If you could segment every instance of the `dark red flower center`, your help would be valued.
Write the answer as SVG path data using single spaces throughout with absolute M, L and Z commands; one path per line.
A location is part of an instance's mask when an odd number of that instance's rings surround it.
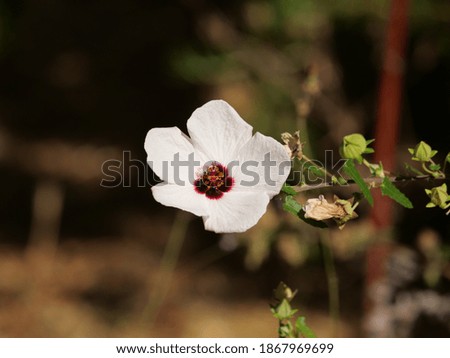
M 226 167 L 217 162 L 213 162 L 204 168 L 203 173 L 199 177 L 194 183 L 195 190 L 201 194 L 205 194 L 207 198 L 212 199 L 218 199 L 222 197 L 224 193 L 230 191 L 232 187 L 234 182 L 232 177 L 228 175 L 228 171 Z

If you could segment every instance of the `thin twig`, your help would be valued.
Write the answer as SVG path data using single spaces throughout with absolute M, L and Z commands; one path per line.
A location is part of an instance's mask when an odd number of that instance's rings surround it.
M 333 175 L 327 171 L 324 167 L 318 166 L 316 166 L 313 160 L 312 160 L 304 154 L 302 154 L 302 159 L 311 164 L 315 165 L 317 169 L 321 171 L 323 174 L 331 179 L 333 178 Z
M 348 185 L 355 185 L 356 183 L 352 180 L 346 180 L 346 184 L 339 184 L 331 182 L 324 182 L 319 184 L 309 185 L 308 184 L 293 186 L 297 193 L 313 190 L 321 189 L 330 187 L 334 186 L 338 186 L 340 187 Z M 411 181 L 436 180 L 443 180 L 446 178 L 435 178 L 430 175 L 421 175 L 419 176 L 404 176 L 392 177 L 390 178 L 391 182 L 395 183 L 399 183 Z M 364 178 L 363 180 L 372 187 L 377 187 L 383 182 L 384 178 L 374 177 L 372 178 Z

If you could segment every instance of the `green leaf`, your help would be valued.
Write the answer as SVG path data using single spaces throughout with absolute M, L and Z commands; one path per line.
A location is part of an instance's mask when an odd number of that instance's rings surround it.
M 289 195 L 285 197 L 285 200 L 283 204 L 283 208 L 284 210 L 293 214 L 296 215 L 301 211 L 302 207 L 302 205 L 300 204 L 295 200 L 293 196 Z
M 430 164 L 429 167 L 429 169 L 433 171 L 437 171 L 441 169 L 441 166 L 438 164 Z
M 293 187 L 285 183 L 284 185 L 283 183 L 283 186 L 281 190 L 286 194 L 290 195 L 292 196 L 297 194 L 297 193 Z
M 296 323 L 296 329 L 300 334 L 306 338 L 316 338 L 316 336 L 312 329 L 307 326 L 306 324 L 306 320 L 304 316 L 301 316 L 297 318 Z
M 388 196 L 392 199 L 394 200 L 401 205 L 405 207 L 410 209 L 413 208 L 413 205 L 409 199 L 390 181 L 389 178 L 385 177 L 381 185 L 381 191 L 383 195 Z
M 371 206 L 373 206 L 373 198 L 371 194 L 370 190 L 368 186 L 364 181 L 357 170 L 353 161 L 354 160 L 347 160 L 343 167 L 345 173 L 351 177 L 359 187 L 361 190 L 364 196 Z

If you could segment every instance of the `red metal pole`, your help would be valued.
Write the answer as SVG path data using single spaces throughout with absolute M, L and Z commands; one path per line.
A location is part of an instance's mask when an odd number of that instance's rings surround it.
M 381 161 L 385 170 L 394 172 L 396 165 L 396 149 L 401 111 L 405 51 L 407 38 L 409 0 L 392 0 L 391 3 L 385 50 L 379 92 L 374 145 L 376 162 Z M 369 249 L 367 253 L 366 280 L 367 292 L 372 293 L 371 287 L 383 280 L 385 276 L 386 260 L 389 253 L 389 245 L 385 242 L 379 242 Z M 372 219 L 377 230 L 380 231 L 389 229 L 392 225 L 392 201 L 386 197 L 382 197 L 380 191 L 376 190 L 374 194 L 375 205 L 372 211 Z M 367 300 L 369 311 L 375 298 L 368 295 Z
M 382 162 L 385 170 L 391 171 L 395 170 L 396 144 L 398 140 L 398 135 L 402 97 L 404 64 L 404 56 L 407 39 L 408 9 L 409 0 L 392 0 L 390 14 L 383 65 L 378 101 L 378 107 L 375 132 L 375 160 Z M 376 200 L 372 215 L 375 225 L 380 228 L 390 227 L 391 223 L 392 213 L 392 201 L 380 197 Z

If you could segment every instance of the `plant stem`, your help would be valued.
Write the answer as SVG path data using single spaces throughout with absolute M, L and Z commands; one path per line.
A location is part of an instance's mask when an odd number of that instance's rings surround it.
M 338 278 L 335 267 L 334 257 L 330 241 L 330 233 L 329 232 L 325 233 L 322 233 L 320 237 L 320 243 L 322 250 L 324 265 L 327 281 L 329 300 L 329 313 L 331 321 L 331 332 L 333 337 L 338 337 L 339 331 L 340 310 L 339 289 L 339 283 Z
M 294 188 L 298 193 L 313 190 L 321 189 L 337 185 L 342 186 L 349 185 L 353 185 L 356 183 L 352 180 L 347 180 L 345 185 L 341 185 L 331 182 L 324 182 L 319 184 L 311 185 L 306 184 L 298 186 L 294 186 Z M 436 178 L 431 175 L 422 175 L 418 176 L 408 176 L 392 177 L 390 178 L 393 183 L 397 183 L 409 181 L 424 180 L 445 180 L 445 178 Z M 374 177 L 364 178 L 364 181 L 368 184 L 374 187 L 378 186 L 382 183 L 384 178 Z
M 422 168 L 423 170 L 431 175 L 435 174 L 434 173 L 426 167 L 426 165 L 423 161 L 422 164 Z
M 438 170 L 436 171 L 432 171 L 432 175 L 436 178 L 444 178 L 445 176 L 445 171 Z M 436 163 L 431 159 L 430 158 L 430 162 L 432 165 L 436 165 Z M 444 162 L 444 169 L 445 167 L 446 160 Z M 448 158 L 444 158 L 446 159 Z
M 152 288 L 147 305 L 144 309 L 142 316 L 142 320 L 153 324 L 168 293 L 181 248 L 184 240 L 190 218 L 189 214 L 181 210 L 178 210 L 174 220 L 160 264 L 158 278 Z
M 442 168 L 442 173 L 445 175 L 447 163 L 450 162 L 450 153 L 448 153 L 444 160 L 443 169 Z

